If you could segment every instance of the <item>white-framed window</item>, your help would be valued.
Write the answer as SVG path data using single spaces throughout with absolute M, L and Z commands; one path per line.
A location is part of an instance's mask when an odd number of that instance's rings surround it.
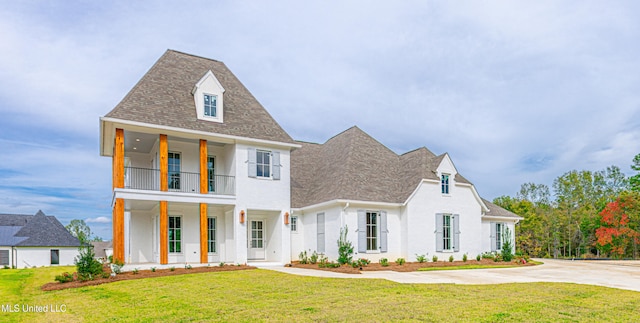
M 504 230 L 504 223 L 497 222 L 499 223 L 495 223 L 496 229 L 495 241 L 496 245 L 495 246 L 495 250 L 500 251 L 502 247 L 502 237 Z
M 379 228 L 378 224 L 379 214 L 378 212 L 374 212 L 366 211 L 366 241 L 367 251 L 378 251 L 379 249 L 378 241 L 379 235 Z
M 291 216 L 290 223 L 290 228 L 292 232 L 297 232 L 298 217 L 296 216 Z
M 453 243 L 452 239 L 453 233 L 452 217 L 451 214 L 444 214 L 442 215 L 443 219 L 442 220 L 443 226 L 442 231 L 443 229 L 443 251 L 448 251 L 452 250 Z
M 211 253 L 215 253 L 217 252 L 216 247 L 216 239 L 217 239 L 216 235 L 217 219 L 214 217 L 208 217 L 207 220 L 208 248 L 208 252 Z
M 271 177 L 271 151 L 257 150 L 256 153 L 256 157 L 257 177 L 267 178 Z
M 264 241 L 263 236 L 264 232 L 263 231 L 263 221 L 251 221 L 251 247 L 254 248 L 263 248 Z
M 204 115 L 210 117 L 217 117 L 217 96 L 215 95 L 208 94 L 204 94 Z
M 176 152 L 168 152 L 168 188 L 174 190 L 180 190 L 181 185 L 180 181 L 181 173 L 181 158 L 180 153 Z
M 50 264 L 53 265 L 59 265 L 59 249 L 51 249 L 50 252 Z
M 172 253 L 181 253 L 181 216 L 169 216 L 168 234 L 169 252 Z
M 446 194 L 448 195 L 450 191 L 449 182 L 450 178 L 450 174 L 442 174 L 441 177 L 441 190 L 442 194 Z

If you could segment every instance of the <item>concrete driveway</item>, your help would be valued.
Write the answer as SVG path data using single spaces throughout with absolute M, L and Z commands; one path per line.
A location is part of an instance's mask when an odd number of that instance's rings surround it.
M 390 271 L 364 272 L 360 275 L 354 274 L 344 274 L 318 270 L 283 267 L 266 267 L 269 269 L 287 273 L 308 276 L 340 278 L 366 278 L 385 279 L 400 283 L 442 283 L 465 284 L 488 284 L 534 282 L 558 282 L 595 285 L 637 291 L 640 291 L 640 261 L 575 261 L 544 259 L 537 259 L 545 264 L 529 267 L 440 271 L 420 272 L 398 272 Z

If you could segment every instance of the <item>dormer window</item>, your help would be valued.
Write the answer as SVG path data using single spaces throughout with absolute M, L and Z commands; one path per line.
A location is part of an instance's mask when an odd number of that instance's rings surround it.
M 210 117 L 217 117 L 217 96 L 208 94 L 204 94 L 204 115 Z
M 224 89 L 212 71 L 207 71 L 201 79 L 195 85 L 191 93 L 194 97 L 197 119 L 214 122 L 223 123 L 224 111 Z
M 449 182 L 450 174 L 442 174 L 441 177 L 441 190 L 442 194 L 448 195 L 449 193 Z

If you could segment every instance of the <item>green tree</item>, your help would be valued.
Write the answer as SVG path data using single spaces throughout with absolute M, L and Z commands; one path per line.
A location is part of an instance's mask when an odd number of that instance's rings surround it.
M 637 154 L 633 159 L 633 163 L 631 166 L 632 169 L 638 172 L 639 173 L 629 178 L 629 185 L 631 190 L 636 192 L 640 192 L 640 154 Z
M 92 233 L 90 227 L 86 224 L 84 220 L 74 219 L 65 227 L 71 234 L 79 240 L 82 245 L 89 243 L 91 238 Z

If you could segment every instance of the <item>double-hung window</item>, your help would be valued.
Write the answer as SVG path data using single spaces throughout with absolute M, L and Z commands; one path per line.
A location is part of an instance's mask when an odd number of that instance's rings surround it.
M 502 223 L 495 223 L 496 227 L 495 244 L 496 242 L 495 249 L 495 250 L 500 251 L 502 248 L 502 237 L 504 229 L 504 224 Z
M 168 183 L 169 189 L 176 190 L 180 190 L 181 185 L 180 180 L 181 172 L 180 174 L 181 162 L 180 153 L 172 152 L 168 152 Z
M 207 219 L 208 244 L 208 252 L 211 253 L 216 253 L 216 218 L 211 217 Z
M 366 239 L 367 251 L 379 251 L 378 244 L 379 231 L 378 228 L 378 216 L 379 216 L 378 212 L 366 212 Z
M 452 219 L 451 214 L 444 214 L 442 215 L 443 219 L 443 250 L 446 251 L 450 251 L 452 248 Z
M 271 152 L 261 150 L 257 150 L 256 155 L 257 177 L 261 177 L 268 178 L 271 176 Z
M 457 252 L 460 248 L 459 235 L 460 237 L 459 225 L 460 217 L 458 214 L 440 213 L 436 213 L 436 252 Z
M 169 216 L 168 234 L 169 252 L 172 253 L 181 253 L 181 217 L 177 216 Z
M 444 194 L 448 195 L 450 190 L 449 185 L 450 174 L 442 174 L 441 177 L 441 190 L 442 194 Z
M 208 94 L 204 94 L 204 115 L 210 117 L 217 117 L 217 96 Z

